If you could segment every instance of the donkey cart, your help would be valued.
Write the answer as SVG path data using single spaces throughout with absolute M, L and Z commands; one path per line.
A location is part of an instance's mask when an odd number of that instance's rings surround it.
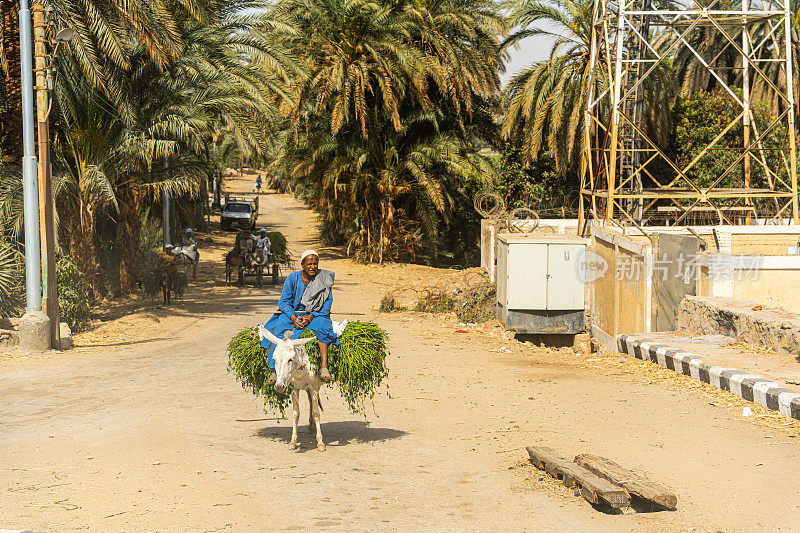
M 264 248 L 256 248 L 253 238 L 246 237 L 239 239 L 238 250 L 233 250 L 226 255 L 226 283 L 231 284 L 233 272 L 237 272 L 239 285 L 243 287 L 247 277 L 255 277 L 258 288 L 262 287 L 265 274 L 271 277 L 271 284 L 277 284 L 279 276 L 279 266 L 274 260 L 272 255 L 265 252 Z

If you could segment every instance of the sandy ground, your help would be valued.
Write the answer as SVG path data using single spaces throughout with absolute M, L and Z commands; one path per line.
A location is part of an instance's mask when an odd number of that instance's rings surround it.
M 200 278 L 183 299 L 168 308 L 134 298 L 106 306 L 90 331 L 78 336 L 76 350 L 31 356 L 10 353 L 0 357 L 0 473 L 0 528 L 46 531 L 255 531 L 313 529 L 348 530 L 727 531 L 796 530 L 800 516 L 797 424 L 752 405 L 755 416 L 742 418 L 740 399 L 643 362 L 538 347 L 513 341 L 493 325 L 463 328 L 454 317 L 411 313 L 377 314 L 380 297 L 397 285 L 457 280 L 458 273 L 405 264 L 368 268 L 323 251 L 323 267 L 337 271 L 334 309 L 340 318 L 375 320 L 391 333 L 389 393 L 377 396 L 370 423 L 350 414 L 335 388 L 324 390 L 323 431 L 329 450 L 320 453 L 307 433 L 298 452 L 289 448 L 290 424 L 264 415 L 262 403 L 240 387 L 226 370 L 225 343 L 240 328 L 258 323 L 274 310 L 280 287 L 225 287 L 219 261 L 233 234 L 202 234 Z M 604 455 L 673 489 L 679 497 L 678 511 L 628 515 L 604 514 L 528 465 L 524 445 L 545 444 L 569 457 L 581 452 Z M 316 243 L 315 216 L 287 195 L 262 195 L 261 224 L 285 233 L 295 254 Z M 232 190 L 247 190 L 251 181 L 231 180 Z

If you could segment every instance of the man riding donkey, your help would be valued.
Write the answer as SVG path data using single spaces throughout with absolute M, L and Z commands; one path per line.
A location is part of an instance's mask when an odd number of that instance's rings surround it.
M 291 331 L 291 339 L 299 339 L 304 329 L 310 329 L 316 334 L 321 356 L 320 379 L 326 383 L 332 381 L 328 366 L 328 348 L 331 343 L 339 344 L 338 335 L 334 332 L 330 314 L 333 299 L 332 290 L 335 276 L 333 272 L 319 269 L 319 255 L 313 250 L 306 250 L 300 257 L 301 270 L 293 272 L 286 277 L 278 305 L 279 311 L 273 315 L 264 327 L 280 339 L 284 338 L 285 333 Z M 269 366 L 272 372 L 268 381 L 268 385 L 274 385 L 276 380 L 274 355 L 275 345 L 265 338 L 261 344 L 267 351 Z

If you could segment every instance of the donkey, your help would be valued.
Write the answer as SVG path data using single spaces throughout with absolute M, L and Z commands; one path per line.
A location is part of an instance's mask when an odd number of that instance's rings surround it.
M 153 272 L 163 292 L 163 298 L 164 304 L 171 304 L 171 292 L 174 288 L 177 277 L 177 269 L 176 258 L 168 252 L 159 252 L 156 266 Z
M 268 263 L 268 256 L 265 252 L 263 248 L 259 247 L 255 251 L 251 260 L 251 265 L 254 269 L 256 273 L 258 287 L 261 288 L 262 286 L 263 275 L 264 269 Z
M 310 402 L 309 425 L 309 432 L 316 435 L 317 445 L 318 450 L 325 451 L 326 447 L 323 440 L 320 423 L 321 403 L 319 397 L 319 390 L 323 383 L 318 375 L 312 370 L 309 358 L 304 346 L 307 342 L 316 341 L 315 337 L 299 339 L 289 339 L 290 332 L 286 332 L 286 338 L 282 340 L 269 331 L 261 324 L 258 329 L 258 334 L 261 339 L 266 339 L 276 345 L 273 355 L 277 380 L 274 386 L 277 393 L 283 393 L 291 387 L 292 415 L 293 428 L 290 444 L 293 448 L 299 447 L 297 442 L 298 426 L 300 416 L 299 395 L 299 390 L 306 390 Z
M 243 270 L 245 266 L 244 259 L 244 254 L 237 254 L 231 251 L 225 255 L 226 275 L 226 285 L 230 285 L 232 281 L 232 275 L 235 270 L 238 274 L 238 281 L 242 287 L 244 284 Z

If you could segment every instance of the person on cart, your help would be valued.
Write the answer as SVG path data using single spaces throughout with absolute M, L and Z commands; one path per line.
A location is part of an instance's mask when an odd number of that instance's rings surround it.
M 278 304 L 279 309 L 264 326 L 278 338 L 284 338 L 285 332 L 291 332 L 291 339 L 299 339 L 304 329 L 310 329 L 315 333 L 319 346 L 321 358 L 320 379 L 326 383 L 331 382 L 331 375 L 328 369 L 328 348 L 331 343 L 339 345 L 339 339 L 334 331 L 330 314 L 333 300 L 332 289 L 335 276 L 334 272 L 319 269 L 319 255 L 313 250 L 306 250 L 301 256 L 301 270 L 293 272 L 286 277 Z M 265 338 L 261 346 L 267 350 L 268 364 L 272 371 L 267 384 L 276 383 L 275 362 L 272 356 L 276 346 Z
M 186 228 L 185 233 L 182 240 L 182 246 L 191 246 L 196 245 L 196 239 L 193 233 L 192 228 Z
M 256 249 L 262 249 L 265 257 L 269 257 L 271 250 L 271 241 L 268 236 L 266 228 L 261 228 L 258 236 L 256 240 Z
M 198 264 L 199 260 L 199 253 L 197 250 L 197 242 L 193 232 L 192 228 L 186 228 L 185 233 L 182 239 L 182 247 L 186 249 L 187 248 L 194 251 L 194 257 L 191 258 L 194 265 Z M 191 254 L 188 255 L 191 257 Z

